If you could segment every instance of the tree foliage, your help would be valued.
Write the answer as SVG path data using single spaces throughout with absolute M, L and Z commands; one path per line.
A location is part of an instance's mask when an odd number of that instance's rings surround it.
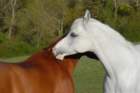
M 74 19 L 83 15 L 85 10 L 89 9 L 94 17 L 109 25 L 118 30 L 125 36 L 129 39 L 133 41 L 139 41 L 140 39 L 140 38 L 134 38 L 132 37 L 135 36 L 140 37 L 140 34 L 138 34 L 140 30 L 140 21 L 136 21 L 140 19 L 139 5 L 140 5 L 138 0 L 85 0 L 54 0 L 56 1 L 50 0 L 0 0 L 0 53 L 1 55 L 1 50 L 5 50 L 3 48 L 8 51 L 9 48 L 14 48 L 11 50 L 17 49 L 17 47 L 21 44 L 21 45 L 25 44 L 25 46 L 23 50 L 19 49 L 20 52 L 24 54 L 25 53 L 32 52 L 37 49 L 44 47 L 45 47 L 55 40 L 57 38 L 61 36 L 67 32 Z M 29 47 L 30 47 L 32 51 L 23 52 L 26 51 L 26 46 L 28 51 Z M 8 43 L 10 42 L 14 42 L 18 44 L 16 44 Z M 3 46 L 10 46 L 8 47 L 1 47 Z M 6 52 L 5 55 L 3 56 L 6 56 Z M 128 16 L 123 16 L 126 15 Z

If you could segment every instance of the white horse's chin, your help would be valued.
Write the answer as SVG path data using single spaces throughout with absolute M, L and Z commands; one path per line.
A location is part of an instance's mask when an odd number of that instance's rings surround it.
M 65 56 L 65 54 L 61 54 L 63 55 L 58 55 L 57 54 L 56 59 L 61 60 L 63 60 Z

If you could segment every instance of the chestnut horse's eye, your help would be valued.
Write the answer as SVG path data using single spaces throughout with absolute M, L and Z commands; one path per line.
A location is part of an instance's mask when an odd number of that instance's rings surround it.
M 70 36 L 73 37 L 77 37 L 78 35 L 74 33 L 71 33 Z

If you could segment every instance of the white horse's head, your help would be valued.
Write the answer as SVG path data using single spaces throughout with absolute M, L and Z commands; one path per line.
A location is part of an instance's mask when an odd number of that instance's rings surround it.
M 105 47 L 105 45 L 109 45 L 109 43 L 114 42 L 121 42 L 121 44 L 124 40 L 122 39 L 124 39 L 119 33 L 108 26 L 93 18 L 91 18 L 91 15 L 89 11 L 87 10 L 85 13 L 84 17 L 76 19 L 73 23 L 68 34 L 61 40 L 59 41 L 53 49 L 53 52 L 56 57 L 57 58 L 62 60 L 65 56 L 72 55 L 78 53 L 82 53 L 90 51 L 95 53 L 96 49 L 99 48 L 99 43 L 100 43 L 100 47 Z M 101 44 L 105 43 L 106 44 L 102 45 Z
M 79 53 L 83 53 L 91 50 L 92 46 L 91 36 L 89 32 L 87 31 L 86 30 L 86 26 L 91 19 L 92 19 L 89 11 L 87 10 L 85 13 L 84 17 L 83 18 L 79 18 L 74 21 L 72 25 L 68 34 L 60 41 L 59 41 L 53 49 L 53 52 L 58 59 L 63 59 L 65 56 L 74 54 Z

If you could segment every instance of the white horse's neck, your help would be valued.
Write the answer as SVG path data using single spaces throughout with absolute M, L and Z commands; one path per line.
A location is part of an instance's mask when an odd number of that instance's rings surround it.
M 133 68 L 137 65 L 135 61 L 134 55 L 135 49 L 134 49 L 132 44 L 130 43 L 122 36 L 117 32 L 108 26 L 99 22 L 95 20 L 94 21 L 94 22 L 89 23 L 87 30 L 89 30 L 91 34 L 92 31 L 92 37 L 93 45 L 95 48 L 94 47 L 93 52 L 95 52 L 100 59 L 104 65 L 108 73 L 112 78 L 117 78 L 113 76 L 120 76 L 123 72 L 127 72 L 127 75 L 129 71 L 128 71 L 129 69 L 131 74 L 131 72 L 133 73 L 135 69 L 131 69 L 133 66 Z
M 92 19 L 91 22 L 89 23 L 90 28 L 93 29 L 93 30 L 96 29 L 97 31 L 96 31 L 97 33 L 103 33 L 103 35 L 105 35 L 105 37 L 109 37 L 110 39 L 115 40 L 112 42 L 117 41 L 118 43 L 123 43 L 126 44 L 127 43 L 128 44 L 128 41 L 119 33 L 107 25 L 102 23 L 95 19 Z M 93 25 L 95 25 L 93 26 Z M 95 31 L 94 31 L 95 32 Z M 97 32 L 98 31 L 98 32 Z

